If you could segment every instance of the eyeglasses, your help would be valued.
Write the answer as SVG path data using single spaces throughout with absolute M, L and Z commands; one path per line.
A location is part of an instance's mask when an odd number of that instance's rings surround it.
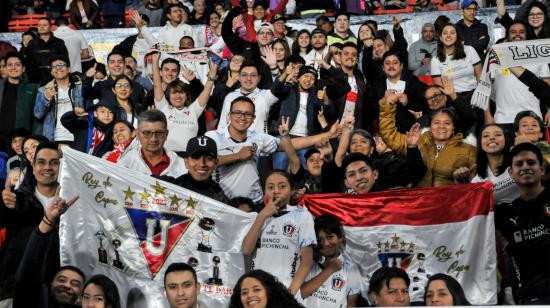
M 141 134 L 147 139 L 148 139 L 154 136 L 159 139 L 160 139 L 164 138 L 167 134 L 167 131 L 141 131 L 140 129 Z
M 235 112 L 230 112 L 232 115 L 238 118 L 246 117 L 244 118 L 249 119 L 250 119 L 254 117 L 254 113 L 245 112 L 237 111 L 233 111 Z
M 120 89 L 127 89 L 131 88 L 131 86 L 128 82 L 127 84 L 115 84 L 115 88 Z
M 443 96 L 444 94 L 439 93 L 437 94 L 436 94 L 430 97 L 427 97 L 426 99 L 428 102 L 436 100 Z
M 544 16 L 544 13 L 540 12 L 538 13 L 530 13 L 529 12 L 528 17 L 535 18 L 540 18 Z
M 258 76 L 258 74 L 254 73 L 249 74 L 245 73 L 241 73 L 240 76 L 240 77 L 245 78 L 257 78 Z
M 51 69 L 56 69 L 61 68 L 59 69 L 67 67 L 67 64 L 65 63 L 60 63 L 58 64 L 53 64 L 51 65 Z
M 271 31 L 261 31 L 257 33 L 258 35 L 263 36 L 271 36 L 273 35 Z

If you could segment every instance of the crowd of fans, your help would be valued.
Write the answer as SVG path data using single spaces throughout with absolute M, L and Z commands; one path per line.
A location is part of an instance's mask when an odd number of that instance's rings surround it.
M 107 276 L 97 275 L 87 279 L 77 267 L 59 265 L 59 240 L 56 227 L 60 216 L 78 199 L 61 200 L 57 180 L 61 156 L 60 147 L 67 146 L 142 173 L 168 181 L 248 212 L 258 212 L 256 219 L 242 243 L 242 253 L 252 260 L 250 270 L 237 281 L 229 307 L 324 307 L 409 305 L 409 276 L 399 268 L 381 268 L 372 275 L 368 290 L 362 290 L 358 268 L 342 254 L 345 235 L 339 220 L 328 214 L 314 218 L 305 207 L 295 205 L 304 194 L 334 193 L 363 194 L 385 190 L 430 187 L 488 181 L 494 184 L 495 221 L 499 262 L 499 303 L 550 304 L 550 191 L 548 186 L 550 167 L 550 72 L 548 63 L 499 69 L 491 79 L 494 92 L 486 111 L 469 104 L 477 86 L 491 38 L 486 25 L 475 18 L 480 5 L 492 5 L 469 0 L 458 3 L 464 19 L 452 24 L 444 14 L 423 24 L 418 42 L 406 42 L 399 17 L 394 17 L 392 31 L 379 30 L 376 21 L 366 20 L 357 33 L 350 30 L 350 13 L 355 11 L 355 1 L 229 1 L 217 3 L 203 0 L 134 1 L 118 0 L 11 0 L 9 7 L 11 14 L 46 13 L 55 20 L 55 31 L 49 18 L 40 19 L 36 28 L 22 33 L 20 51 L 8 47 L 0 59 L 0 178 L 5 183 L 0 206 L 0 307 L 121 307 L 116 284 Z M 496 1 L 498 20 L 507 30 L 501 43 L 550 38 L 549 1 L 525 1 L 512 20 L 503 0 Z M 167 268 L 163 282 L 170 307 L 196 307 L 199 284 L 193 266 L 176 262 Z M 102 64 L 95 61 L 79 29 L 124 27 L 126 8 L 137 10 L 130 17 L 139 32 L 119 43 Z M 426 288 L 425 305 L 469 305 L 460 284 L 448 275 L 433 273 Z M 259 244 L 272 238 L 284 239 L 269 232 L 290 219 L 298 229 L 295 237 L 285 239 L 285 249 Z M 313 31 L 289 29 L 285 24 L 288 16 L 317 19 Z M 186 52 L 209 55 L 205 61 L 180 62 L 173 53 Z M 518 231 L 540 227 L 540 236 L 518 241 Z M 386 9 L 400 8 L 408 2 L 396 0 L 382 3 Z M 337 292 L 330 285 L 336 274 L 346 282 Z M 328 291 L 338 305 L 329 305 L 319 290 Z M 162 27 L 155 38 L 148 27 Z M 322 14 L 334 9 L 332 20 Z

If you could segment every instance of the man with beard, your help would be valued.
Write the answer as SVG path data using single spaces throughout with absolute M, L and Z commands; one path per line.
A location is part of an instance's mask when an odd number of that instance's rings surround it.
M 301 286 L 301 294 L 305 301 L 306 307 L 355 307 L 361 290 L 360 275 L 357 266 L 341 253 L 343 249 L 344 237 L 345 237 L 343 228 L 336 218 L 327 213 L 315 218 L 314 227 L 317 239 L 317 250 L 320 256 L 319 260 L 314 263 L 305 283 Z M 340 282 L 335 284 L 335 281 Z
M 550 299 L 550 243 L 550 190 L 542 185 L 541 179 L 545 171 L 542 153 L 536 145 L 529 143 L 522 143 L 513 147 L 511 153 L 512 161 L 509 173 L 516 183 L 521 196 L 510 204 L 495 206 L 495 225 L 508 242 L 507 251 L 513 259 L 515 273 L 510 273 L 518 278 L 520 287 L 518 292 L 519 304 L 526 305 L 550 305 Z
M 384 97 L 390 94 L 394 94 L 398 95 L 398 101 L 396 115 L 396 126 L 398 131 L 402 133 L 407 132 L 416 120 L 410 111 L 419 112 L 425 112 L 427 108 L 424 96 L 426 85 L 421 82 L 418 78 L 404 69 L 403 59 L 398 51 L 388 51 L 383 56 L 383 67 L 385 78 L 379 80 L 374 85 L 374 89 L 376 93 L 376 99 L 372 105 L 369 113 L 377 119 L 379 114 L 379 106 L 378 102 Z
M 495 71 L 493 83 L 494 88 L 496 108 L 494 118 L 488 110 L 485 114 L 487 121 L 491 123 L 505 124 L 510 130 L 516 116 L 521 110 L 530 110 L 535 112 L 540 118 L 544 118 L 544 112 L 541 112 L 540 104 L 540 100 L 529 90 L 528 86 L 523 83 L 507 68 L 503 68 Z M 522 21 L 515 20 L 507 30 L 506 36 L 507 42 L 515 42 L 524 41 L 528 39 L 529 26 Z M 524 65 L 524 67 L 541 79 L 550 80 L 550 72 L 548 64 L 531 64 L 529 65 Z
M 312 66 L 316 69 L 319 70 L 321 62 L 325 60 L 326 56 L 328 55 L 329 49 L 327 45 L 327 38 L 326 33 L 321 29 L 317 28 L 312 31 L 311 36 L 311 40 L 312 50 L 306 55 L 304 59 L 305 61 L 305 65 Z

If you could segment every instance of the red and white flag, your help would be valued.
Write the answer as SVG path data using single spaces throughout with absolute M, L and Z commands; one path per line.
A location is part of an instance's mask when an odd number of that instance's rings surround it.
M 383 192 L 360 195 L 327 194 L 321 195 L 306 195 L 303 202 L 314 216 L 327 213 L 338 217 L 344 226 L 346 237 L 345 254 L 359 266 L 363 282 L 363 291 L 368 290 L 368 281 L 375 270 L 383 266 L 391 266 L 400 267 L 406 271 L 411 279 L 410 291 L 411 301 L 422 301 L 428 277 L 436 273 L 443 273 L 453 276 L 461 283 L 470 302 L 478 305 L 497 304 L 497 278 L 492 184 L 488 182 L 474 184 L 456 185 L 433 188 Z

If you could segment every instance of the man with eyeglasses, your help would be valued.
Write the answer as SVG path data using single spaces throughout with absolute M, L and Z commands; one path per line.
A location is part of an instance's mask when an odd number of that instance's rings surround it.
M 435 29 L 432 23 L 425 23 L 422 28 L 421 38 L 411 44 L 408 53 L 408 67 L 410 71 L 412 71 L 415 76 L 431 76 L 431 59 L 436 56 L 437 50 L 437 40 L 435 40 Z
M 473 0 L 464 0 L 461 6 L 463 18 L 456 23 L 459 36 L 463 41 L 464 45 L 472 46 L 477 52 L 480 58 L 483 59 L 484 53 L 488 46 L 490 39 L 488 32 L 488 28 L 486 24 L 480 22 L 476 17 L 479 5 L 477 1 Z
M 140 146 L 126 153 L 119 159 L 118 164 L 135 171 L 139 173 L 145 174 L 160 178 L 165 177 L 169 177 L 173 179 L 180 177 L 187 172 L 184 162 L 175 152 L 166 150 L 164 147 L 168 133 L 166 116 L 159 110 L 152 109 L 142 112 L 138 117 L 137 139 L 139 140 Z
M 69 145 L 75 140 L 73 134 L 66 129 L 61 123 L 61 118 L 66 112 L 74 111 L 78 117 L 85 114 L 85 105 L 83 100 L 81 83 L 69 74 L 70 63 L 69 59 L 63 56 L 53 56 L 50 62 L 51 75 L 55 78 L 44 86 L 39 88 L 34 108 L 34 116 L 39 120 L 43 121 L 43 127 L 42 134 L 50 140 Z
M 285 151 L 289 155 L 294 155 L 294 149 L 303 149 L 319 143 L 323 140 L 337 137 L 338 123 L 334 124 L 328 132 L 312 136 L 291 138 L 289 136 L 288 119 L 281 119 L 281 125 L 279 129 L 280 138 L 250 129 L 256 115 L 255 104 L 251 99 L 245 96 L 241 96 L 232 100 L 229 104 L 229 110 L 228 114 L 229 124 L 226 128 L 207 132 L 205 135 L 213 139 L 217 145 L 219 162 L 213 177 L 219 184 L 229 198 L 240 197 L 246 197 L 252 199 L 256 205 L 263 202 L 263 195 L 257 167 L 259 158 L 268 156 L 276 151 Z
M 257 88 L 261 78 L 258 69 L 256 65 L 250 63 L 246 63 L 241 66 L 239 76 L 240 88 L 229 93 L 224 100 L 221 114 L 219 119 L 218 130 L 223 130 L 229 125 L 231 118 L 227 116 L 229 115 L 231 102 L 238 97 L 245 96 L 251 100 L 255 106 L 255 117 L 250 129 L 258 133 L 267 133 L 267 123 L 270 109 L 279 99 L 274 95 L 270 89 L 265 90 Z
M 107 57 L 107 63 L 109 75 L 105 80 L 97 82 L 93 84 L 94 75 L 96 74 L 97 63 L 87 71 L 82 81 L 82 91 L 84 99 L 91 101 L 94 100 L 102 100 L 116 101 L 116 97 L 112 89 L 116 78 L 124 74 L 125 63 L 123 54 L 119 51 L 112 51 Z M 136 112 L 139 113 L 147 108 L 145 92 L 144 88 L 138 83 L 136 81 L 132 81 L 132 91 L 130 95 L 131 100 L 136 104 Z

